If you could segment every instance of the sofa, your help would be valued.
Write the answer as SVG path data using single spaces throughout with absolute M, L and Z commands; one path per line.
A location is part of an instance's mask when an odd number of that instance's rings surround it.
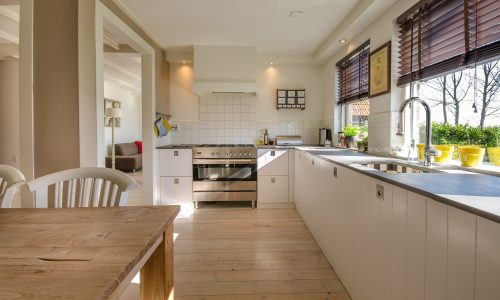
M 133 142 L 131 143 L 123 143 L 115 144 L 115 168 L 121 171 L 128 172 L 132 171 L 134 172 L 137 170 L 142 169 L 142 155 L 139 151 L 138 145 Z M 111 169 L 112 163 L 112 157 L 107 155 L 106 160 L 106 167 Z

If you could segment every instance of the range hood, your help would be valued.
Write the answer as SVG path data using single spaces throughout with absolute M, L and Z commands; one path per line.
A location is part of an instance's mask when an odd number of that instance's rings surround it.
M 199 95 L 205 95 L 215 93 L 232 93 L 251 94 L 255 95 L 257 91 L 256 74 L 257 76 L 257 51 L 256 47 L 224 46 L 194 46 L 194 70 L 195 80 L 193 84 L 193 91 Z

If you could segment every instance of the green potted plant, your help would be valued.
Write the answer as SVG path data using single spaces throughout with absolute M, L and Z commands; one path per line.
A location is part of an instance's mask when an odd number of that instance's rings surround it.
M 491 163 L 497 166 L 500 166 L 500 149 L 499 145 L 500 133 L 500 127 L 488 127 L 484 129 L 485 131 L 486 142 L 488 158 Z
M 360 151 L 367 152 L 368 150 L 368 136 L 365 136 L 362 140 L 358 141 L 357 142 L 358 150 Z
M 360 131 L 359 127 L 350 125 L 349 125 L 344 128 L 344 132 L 346 144 L 348 148 L 357 148 L 357 137 Z

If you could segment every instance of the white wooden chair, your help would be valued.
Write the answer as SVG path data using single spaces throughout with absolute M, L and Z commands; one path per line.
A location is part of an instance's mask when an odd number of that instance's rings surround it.
M 35 207 L 42 208 L 52 207 L 59 208 L 92 207 L 113 207 L 126 205 L 128 196 L 128 192 L 136 188 L 137 184 L 133 178 L 126 174 L 120 171 L 105 168 L 91 167 L 86 167 L 62 171 L 47 175 L 33 180 L 27 183 L 28 189 L 35 194 Z
M 12 204 L 13 197 L 18 187 L 25 183 L 25 178 L 23 174 L 15 168 L 8 165 L 0 165 L 0 208 L 11 208 Z

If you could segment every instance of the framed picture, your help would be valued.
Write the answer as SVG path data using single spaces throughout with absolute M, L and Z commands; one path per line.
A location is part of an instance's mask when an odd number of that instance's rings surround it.
M 286 102 L 286 98 L 280 98 L 282 97 L 278 98 L 278 103 L 281 104 L 285 104 Z
M 285 98 L 286 96 L 286 91 L 284 90 L 278 90 L 278 98 Z
M 391 40 L 380 47 L 371 52 L 369 58 L 369 98 L 385 94 L 390 92 L 391 84 L 390 80 L 391 62 Z
M 301 98 L 305 98 L 305 91 L 297 91 L 297 97 Z
M 121 102 L 116 100 L 108 99 L 104 99 L 104 110 L 106 110 L 106 108 L 121 108 Z M 104 126 L 107 127 L 112 127 L 112 118 L 104 117 Z M 114 127 L 120 127 L 121 122 L 121 118 L 114 118 Z
M 295 93 L 296 95 L 295 90 L 289 90 L 287 94 L 288 97 L 291 98 L 295 98 Z
M 294 104 L 295 102 L 295 98 L 288 98 L 287 101 L 288 104 Z
M 305 104 L 305 98 L 298 98 L 297 100 L 299 105 L 300 104 L 302 104 L 300 105 Z

